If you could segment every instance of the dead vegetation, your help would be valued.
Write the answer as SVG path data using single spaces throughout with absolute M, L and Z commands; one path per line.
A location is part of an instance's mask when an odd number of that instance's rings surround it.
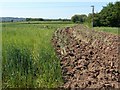
M 118 66 L 120 65 L 119 60 L 119 55 L 118 57 L 119 51 L 118 45 L 119 47 L 120 45 L 120 43 L 118 38 L 120 38 L 119 36 L 110 34 L 103 32 L 98 32 L 90 30 L 88 28 L 81 25 L 77 25 L 77 26 L 70 28 L 68 27 L 64 29 L 60 30 L 61 29 L 58 30 L 54 33 L 52 41 L 57 54 L 59 57 L 61 61 L 61 65 L 64 83 L 65 84 L 61 87 L 68 88 L 97 88 L 101 89 L 106 88 L 119 88 L 120 82 L 120 70 Z

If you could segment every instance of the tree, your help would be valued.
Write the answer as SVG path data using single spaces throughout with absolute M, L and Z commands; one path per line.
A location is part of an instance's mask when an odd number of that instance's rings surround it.
M 93 25 L 94 27 L 97 26 L 101 26 L 100 20 L 100 16 L 99 13 L 95 13 L 94 16 L 94 21 Z
M 10 21 L 13 22 L 13 20 Z
M 102 26 L 109 26 L 116 27 L 120 27 L 120 2 L 116 2 L 115 4 L 111 3 L 110 3 L 105 7 L 103 7 L 103 8 L 99 14 L 100 14 L 100 22 Z
M 95 13 L 94 16 L 94 26 L 107 26 L 116 27 L 120 27 L 120 2 L 116 2 L 113 4 L 114 3 L 109 3 L 107 6 L 103 7 L 103 8 L 99 13 Z M 89 23 L 93 21 L 91 21 L 92 19 L 92 14 L 89 14 L 87 19 L 87 23 L 88 21 Z
M 44 21 L 44 19 L 42 18 L 26 18 L 26 21 Z
M 78 22 L 78 17 L 79 16 L 75 15 L 73 17 L 72 15 L 71 21 L 75 23 L 76 23 L 77 20 Z
M 75 23 L 82 23 L 86 21 L 87 17 L 87 16 L 83 14 L 81 15 L 76 15 L 72 16 L 71 21 Z

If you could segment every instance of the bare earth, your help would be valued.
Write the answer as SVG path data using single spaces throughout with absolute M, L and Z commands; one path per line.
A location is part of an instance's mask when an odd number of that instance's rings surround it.
M 61 61 L 61 65 L 64 83 L 64 85 L 60 87 L 69 88 L 97 88 L 101 89 L 105 88 L 109 89 L 114 88 L 119 88 L 120 84 L 120 71 L 119 64 L 120 66 L 119 58 L 118 53 L 119 55 L 119 50 L 120 50 L 118 46 L 120 46 L 120 36 L 114 35 L 108 33 L 102 32 L 98 32 L 90 30 L 86 27 L 81 25 L 77 25 L 77 26 L 70 28 L 68 27 L 64 29 L 60 30 L 60 29 L 55 32 L 52 40 L 55 50 Z

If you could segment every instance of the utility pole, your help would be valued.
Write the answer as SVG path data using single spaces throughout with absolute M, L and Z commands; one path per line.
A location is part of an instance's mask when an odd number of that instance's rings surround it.
M 92 7 L 92 26 L 94 29 L 94 5 L 90 6 Z

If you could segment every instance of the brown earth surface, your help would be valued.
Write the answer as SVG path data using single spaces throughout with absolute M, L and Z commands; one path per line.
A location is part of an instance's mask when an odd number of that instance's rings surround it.
M 103 32 L 98 32 L 90 29 L 82 25 L 78 25 L 71 28 L 69 27 L 62 29 L 57 30 L 54 34 L 53 37 L 52 41 L 57 54 L 60 59 L 62 72 L 64 82 L 63 88 L 96 88 L 100 89 L 107 88 L 107 89 L 112 88 L 119 88 L 120 84 L 120 71 L 119 64 L 120 66 L 119 59 L 120 54 L 118 57 L 119 52 L 120 40 L 119 41 L 120 36 L 107 33 Z

